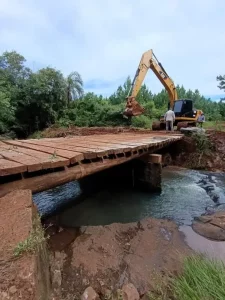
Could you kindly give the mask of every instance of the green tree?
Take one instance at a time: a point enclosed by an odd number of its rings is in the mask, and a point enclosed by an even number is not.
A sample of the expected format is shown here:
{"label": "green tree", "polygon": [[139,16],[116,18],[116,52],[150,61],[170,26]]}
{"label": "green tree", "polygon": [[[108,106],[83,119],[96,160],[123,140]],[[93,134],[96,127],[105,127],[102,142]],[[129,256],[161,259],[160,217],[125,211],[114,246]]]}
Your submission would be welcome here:
{"label": "green tree", "polygon": [[0,99],[1,105],[0,121],[1,133],[10,131],[14,128],[16,121],[15,114],[18,107],[18,104],[21,100],[21,96],[24,95],[24,88],[27,80],[31,74],[31,70],[24,65],[26,61],[24,57],[13,50],[12,52],[4,52],[0,57]]}
{"label": "green tree", "polygon": [[15,51],[9,52],[5,51],[0,57],[0,74],[1,82],[4,81],[4,86],[7,87],[8,92],[10,92],[10,97],[12,105],[15,106],[17,105],[18,95],[23,90],[25,82],[29,77],[32,73],[30,69],[25,66],[26,61],[24,57],[16,52]]}
{"label": "green tree", "polygon": [[10,94],[5,91],[0,90],[0,134],[5,133],[10,131],[10,127],[11,127],[15,119],[14,112],[15,114],[14,108],[11,106],[10,101]]}
{"label": "green tree", "polygon": [[19,99],[17,108],[16,113],[16,123],[14,127],[15,131],[21,136],[26,136],[30,134],[36,130],[41,130],[46,127],[56,122],[57,118],[59,118],[62,114],[66,104],[66,86],[64,78],[61,72],[52,68],[45,68],[40,70],[36,73],[33,73],[28,80],[27,80],[23,91],[24,93]]}
{"label": "green tree", "polygon": [[115,105],[123,103],[125,104],[126,98],[127,97],[131,87],[132,82],[131,81],[130,77],[128,77],[122,87],[121,84],[117,89],[117,90],[114,94],[109,97],[109,100],[111,104]]}
{"label": "green tree", "polygon": [[218,87],[225,92],[225,75],[221,76],[223,75],[218,75],[220,76],[216,76],[218,77],[216,78],[218,82],[219,80],[219,84]]}
{"label": "green tree", "polygon": [[81,77],[79,73],[77,72],[73,72],[69,74],[66,79],[66,84],[67,102],[68,106],[69,104],[72,100],[78,99],[78,98],[83,96],[83,82]]}
{"label": "green tree", "polygon": [[23,80],[27,78],[31,72],[30,68],[25,67],[25,63],[26,61],[24,57],[16,52],[16,51],[9,52],[5,51],[0,57],[0,65],[1,75],[3,75],[5,79],[9,80],[12,84],[17,85],[21,84],[21,80]]}

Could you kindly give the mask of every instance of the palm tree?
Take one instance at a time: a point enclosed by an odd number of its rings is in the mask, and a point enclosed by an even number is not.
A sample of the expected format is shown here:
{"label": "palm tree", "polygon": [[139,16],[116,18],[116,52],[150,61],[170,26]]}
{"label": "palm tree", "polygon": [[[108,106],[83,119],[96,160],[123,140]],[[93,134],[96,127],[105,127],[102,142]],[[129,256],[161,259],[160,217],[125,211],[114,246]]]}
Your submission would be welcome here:
{"label": "palm tree", "polygon": [[66,79],[67,89],[67,103],[69,106],[69,103],[73,100],[78,98],[82,96],[84,91],[83,90],[83,81],[79,73],[77,72],[71,72]]}

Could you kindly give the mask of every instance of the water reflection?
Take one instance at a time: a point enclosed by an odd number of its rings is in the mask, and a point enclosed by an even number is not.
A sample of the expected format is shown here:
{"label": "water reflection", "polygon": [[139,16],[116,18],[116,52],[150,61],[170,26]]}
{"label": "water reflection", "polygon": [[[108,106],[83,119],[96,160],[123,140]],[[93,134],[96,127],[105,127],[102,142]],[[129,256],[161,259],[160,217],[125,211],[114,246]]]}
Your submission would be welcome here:
{"label": "water reflection", "polygon": [[75,200],[73,199],[78,199],[81,194],[81,190],[78,182],[76,180],[75,182],[71,182],[46,191],[33,195],[33,200],[37,206],[40,214],[43,216],[45,216],[53,214],[59,210],[60,208],[65,206],[73,201]]}

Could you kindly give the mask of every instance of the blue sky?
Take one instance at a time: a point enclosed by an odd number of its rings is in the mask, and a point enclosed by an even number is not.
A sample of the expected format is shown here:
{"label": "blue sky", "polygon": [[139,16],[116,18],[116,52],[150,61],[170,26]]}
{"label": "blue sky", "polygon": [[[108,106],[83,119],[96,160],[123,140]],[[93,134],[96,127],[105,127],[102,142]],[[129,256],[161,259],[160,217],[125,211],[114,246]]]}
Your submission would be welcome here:
{"label": "blue sky", "polygon": [[[176,84],[183,84],[186,88],[199,89],[202,94],[220,98],[223,93],[217,86],[216,75],[225,74],[225,0],[163,0],[159,1],[147,0],[136,1],[132,0],[67,0],[61,1],[45,0],[0,0],[0,52],[14,50],[25,56],[30,67],[35,70],[42,67],[51,66],[60,70],[66,75],[75,70],[81,74],[84,81],[86,90],[109,96],[129,75],[133,77],[143,52],[152,48],[156,55]],[[144,81],[153,92],[159,92],[162,86],[150,71]]]}

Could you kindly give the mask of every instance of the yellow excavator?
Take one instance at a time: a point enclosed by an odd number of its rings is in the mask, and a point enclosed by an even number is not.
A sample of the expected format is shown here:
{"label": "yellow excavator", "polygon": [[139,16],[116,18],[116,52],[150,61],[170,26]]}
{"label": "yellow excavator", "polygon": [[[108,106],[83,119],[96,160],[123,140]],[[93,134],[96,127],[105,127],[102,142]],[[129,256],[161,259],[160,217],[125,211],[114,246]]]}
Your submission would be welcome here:
{"label": "yellow excavator", "polygon": [[[139,65],[132,83],[131,88],[126,99],[127,102],[123,115],[128,118],[134,117],[143,114],[144,110],[136,100],[136,97],[139,91],[147,73],[149,69],[151,69],[163,85],[168,93],[169,97],[169,101],[168,108],[170,108],[174,111],[175,115],[175,125],[179,131],[180,127],[196,126],[197,120],[202,111],[193,109],[193,101],[189,99],[178,99],[176,87],[173,81],[169,76],[163,67],[154,54],[152,49],[144,53],[141,58]],[[161,130],[165,129],[164,114],[158,122],[154,122],[152,126],[152,130]]]}

